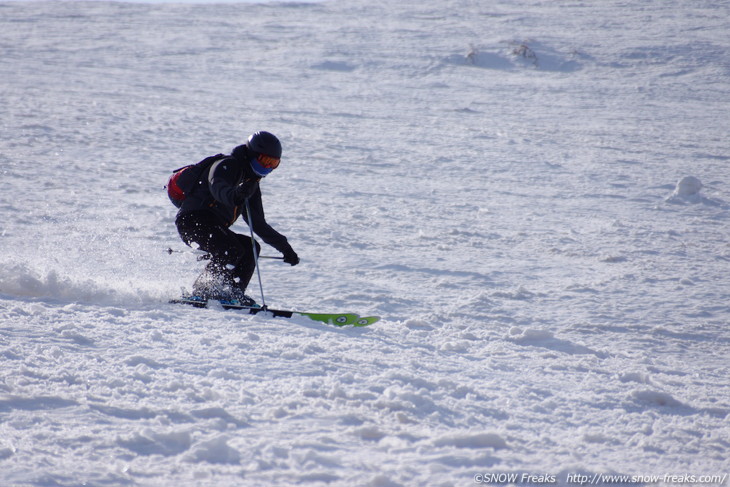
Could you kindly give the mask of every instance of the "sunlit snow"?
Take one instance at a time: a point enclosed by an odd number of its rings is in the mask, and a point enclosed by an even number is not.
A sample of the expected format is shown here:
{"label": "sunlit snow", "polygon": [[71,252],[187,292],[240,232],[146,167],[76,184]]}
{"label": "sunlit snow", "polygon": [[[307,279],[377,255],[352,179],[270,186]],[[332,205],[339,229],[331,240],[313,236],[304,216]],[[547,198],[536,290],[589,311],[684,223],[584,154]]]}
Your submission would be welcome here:
{"label": "sunlit snow", "polygon": [[[12,486],[193,485],[467,486],[516,471],[564,485],[594,474],[721,476],[728,473],[730,390],[730,171],[730,19],[726,2],[661,0],[580,2],[432,0],[414,1],[335,0],[250,3],[0,2],[0,484]],[[164,185],[171,170],[239,145],[255,129],[275,132],[285,146],[282,164],[262,185],[269,222],[287,236],[303,262],[294,268],[273,260],[261,261],[263,288],[271,307],[325,312],[347,311],[383,317],[368,328],[339,328],[296,318],[290,320],[168,305],[205,265],[178,239]],[[255,277],[249,293],[259,297]]]}

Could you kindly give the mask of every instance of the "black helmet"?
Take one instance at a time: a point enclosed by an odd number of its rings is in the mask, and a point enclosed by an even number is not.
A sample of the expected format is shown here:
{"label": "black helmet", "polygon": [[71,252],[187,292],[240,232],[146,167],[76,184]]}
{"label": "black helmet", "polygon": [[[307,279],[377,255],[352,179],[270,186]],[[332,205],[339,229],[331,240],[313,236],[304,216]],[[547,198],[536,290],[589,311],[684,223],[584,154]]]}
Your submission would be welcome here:
{"label": "black helmet", "polygon": [[257,131],[248,138],[247,145],[249,150],[257,154],[264,154],[279,159],[281,158],[282,150],[281,144],[278,138],[269,132],[263,131]]}
{"label": "black helmet", "polygon": [[280,142],[277,137],[270,133],[265,131],[258,131],[250,136],[246,144],[252,157],[251,162],[251,167],[259,176],[264,177],[274,170],[279,164],[282,152],[282,147]]}

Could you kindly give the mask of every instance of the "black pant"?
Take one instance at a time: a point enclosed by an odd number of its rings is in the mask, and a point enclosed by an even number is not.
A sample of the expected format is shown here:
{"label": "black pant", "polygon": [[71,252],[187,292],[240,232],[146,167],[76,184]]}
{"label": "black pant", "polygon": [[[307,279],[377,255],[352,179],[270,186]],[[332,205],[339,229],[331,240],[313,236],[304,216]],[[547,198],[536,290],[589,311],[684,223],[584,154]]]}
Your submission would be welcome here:
{"label": "black pant", "polygon": [[[255,268],[251,237],[235,233],[228,228],[216,223],[212,214],[206,211],[196,211],[179,216],[176,220],[177,229],[183,241],[188,245],[194,248],[198,248],[210,254],[211,259],[206,268],[196,282],[195,287],[210,287],[206,282],[211,280],[216,281],[213,285],[216,289],[230,287],[234,294],[243,294],[251,279]],[[254,240],[257,257],[260,252],[260,245]]]}

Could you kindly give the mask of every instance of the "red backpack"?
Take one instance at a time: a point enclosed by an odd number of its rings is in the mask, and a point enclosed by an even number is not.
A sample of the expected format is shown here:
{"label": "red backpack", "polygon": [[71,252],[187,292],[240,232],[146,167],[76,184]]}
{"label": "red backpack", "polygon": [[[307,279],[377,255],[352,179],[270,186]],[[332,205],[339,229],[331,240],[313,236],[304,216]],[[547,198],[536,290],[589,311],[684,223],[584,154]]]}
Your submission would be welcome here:
{"label": "red backpack", "polygon": [[195,164],[189,165],[176,169],[169,178],[166,187],[168,196],[173,205],[180,208],[187,196],[191,193],[213,163],[226,157],[223,153],[208,157],[201,161]]}

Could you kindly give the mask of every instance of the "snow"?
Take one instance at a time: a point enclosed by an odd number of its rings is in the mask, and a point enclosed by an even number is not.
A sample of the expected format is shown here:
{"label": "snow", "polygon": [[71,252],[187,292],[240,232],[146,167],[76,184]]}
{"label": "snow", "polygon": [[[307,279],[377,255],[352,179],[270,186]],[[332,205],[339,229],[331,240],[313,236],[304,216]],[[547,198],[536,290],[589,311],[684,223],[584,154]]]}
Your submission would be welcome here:
{"label": "snow", "polygon": [[[242,3],[0,2],[0,179],[0,484],[15,486],[138,485],[268,485],[459,486],[513,471],[570,485],[578,474],[725,475],[729,469],[730,362],[728,139],[730,104],[730,25],[727,2],[661,0],[588,2],[335,0],[320,2]],[[300,318],[289,320],[168,305],[204,265],[188,252],[173,229],[174,210],[162,189],[171,170],[234,147],[255,130],[269,130],[283,139],[283,165],[263,183],[268,220],[290,239],[303,261],[295,268],[267,259],[260,264],[267,301],[273,307],[382,316],[381,322],[366,328],[336,328]]]}

